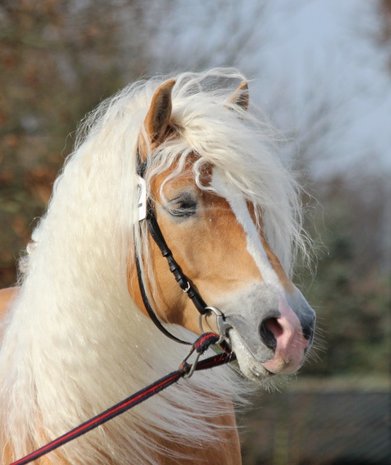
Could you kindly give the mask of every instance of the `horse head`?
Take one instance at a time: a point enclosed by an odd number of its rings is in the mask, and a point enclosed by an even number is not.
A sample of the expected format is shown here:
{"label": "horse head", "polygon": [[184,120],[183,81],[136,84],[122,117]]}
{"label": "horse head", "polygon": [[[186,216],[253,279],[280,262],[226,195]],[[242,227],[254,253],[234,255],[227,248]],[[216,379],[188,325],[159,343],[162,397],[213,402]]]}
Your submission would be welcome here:
{"label": "horse head", "polygon": [[[175,98],[175,80],[168,80],[159,85],[153,95],[138,139],[138,157],[147,186],[147,195],[157,223],[176,261],[212,311],[200,316],[189,298],[176,283],[160,250],[150,234],[144,231],[145,243],[141,259],[147,268],[144,277],[150,300],[160,320],[165,323],[179,325],[197,334],[207,329],[221,333],[236,355],[241,372],[249,379],[262,381],[274,375],[294,373],[301,367],[312,344],[316,314],[290,279],[289,274],[273,246],[273,232],[270,224],[270,205],[261,203],[262,195],[253,195],[252,186],[245,186],[246,179],[239,180],[223,163],[230,163],[228,150],[224,161],[213,131],[219,132],[219,125],[249,133],[253,121],[248,114],[248,87],[243,82],[222,105],[221,101],[212,102],[214,127],[209,129],[199,124],[187,112],[179,97]],[[141,311],[146,312],[134,268],[129,268],[128,286],[131,294]],[[276,197],[273,208],[278,209],[280,200]],[[251,160],[243,159],[243,164],[251,167]],[[196,140],[194,135],[197,131],[202,133]],[[284,241],[284,231],[280,231],[281,237]]]}
{"label": "horse head", "polygon": [[[248,105],[248,88],[244,82],[233,92],[234,84],[245,79],[238,71],[217,69],[201,73],[181,73],[174,80],[137,82],[102,104],[85,120],[78,134],[77,143],[54,186],[48,209],[33,232],[33,244],[21,263],[21,283],[2,328],[0,358],[0,442],[5,464],[26,454],[118,401],[130,392],[137,391],[173,369],[181,359],[177,344],[168,341],[142,313],[153,315],[156,326],[193,342],[197,333],[216,331],[235,354],[243,376],[269,387],[282,375],[296,372],[301,367],[313,342],[315,313],[289,279],[297,248],[306,251],[301,226],[300,189],[273,151],[269,129]],[[251,388],[230,370],[221,368],[217,374],[207,371],[184,382],[177,383],[142,405],[60,451],[51,463],[109,464],[241,463],[231,400],[240,403]]]}

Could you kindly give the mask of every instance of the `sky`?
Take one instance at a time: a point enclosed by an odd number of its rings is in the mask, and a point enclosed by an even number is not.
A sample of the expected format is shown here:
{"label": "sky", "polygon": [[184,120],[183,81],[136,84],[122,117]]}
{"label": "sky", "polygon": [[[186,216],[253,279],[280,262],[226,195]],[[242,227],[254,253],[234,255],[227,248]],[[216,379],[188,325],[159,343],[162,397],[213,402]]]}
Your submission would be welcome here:
{"label": "sky", "polygon": [[[293,104],[296,123],[303,132],[306,124],[310,125],[304,109],[323,99],[330,102],[332,116],[336,118],[337,123],[328,136],[329,150],[321,149],[326,159],[316,169],[346,169],[357,163],[366,164],[368,169],[377,169],[368,165],[374,164],[381,168],[391,169],[391,81],[385,70],[386,59],[383,52],[374,42],[378,26],[378,18],[371,2],[358,0],[323,0],[303,1],[301,7],[290,11],[285,6],[287,2],[278,0],[269,14],[268,25],[270,32],[270,41],[264,52],[266,56],[258,60],[269,64],[269,76],[277,76],[283,81],[285,76],[289,76],[288,93],[287,99]],[[287,27],[279,27],[282,23]],[[299,121],[302,113],[303,120]]]}
{"label": "sky", "polygon": [[251,79],[250,90],[253,101],[262,107],[280,131],[293,141],[289,146],[290,152],[306,150],[313,174],[322,176],[341,171],[355,171],[359,169],[379,174],[391,174],[391,74],[386,71],[387,49],[377,46],[376,39],[380,26],[375,0],[253,0],[213,2],[212,1],[178,1],[171,15],[165,18],[155,46],[156,69],[160,72],[176,69],[203,69],[211,66],[232,65],[239,67]]}

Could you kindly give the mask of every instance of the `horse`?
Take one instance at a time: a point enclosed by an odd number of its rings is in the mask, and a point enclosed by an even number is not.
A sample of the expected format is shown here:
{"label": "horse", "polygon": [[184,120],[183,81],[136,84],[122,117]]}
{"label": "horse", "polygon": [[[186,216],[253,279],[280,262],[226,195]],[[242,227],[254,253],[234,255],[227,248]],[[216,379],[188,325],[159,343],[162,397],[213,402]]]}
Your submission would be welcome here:
{"label": "horse", "polygon": [[[277,156],[270,127],[249,104],[247,78],[235,69],[219,68],[197,73],[185,73],[135,82],[101,104],[81,123],[74,149],[54,184],[47,210],[33,231],[28,251],[21,259],[18,286],[1,291],[2,320],[0,362],[0,441],[3,464],[8,464],[58,436],[175,368],[188,350],[176,340],[192,341],[205,331],[216,331],[236,356],[236,362],[183,379],[155,397],[36,462],[44,465],[197,464],[241,465],[240,445],[235,419],[235,408],[249,401],[249,394],[259,387],[269,390],[301,368],[313,343],[315,313],[290,278],[297,251],[306,254],[307,242],[303,231],[299,184]],[[162,237],[171,251],[185,284],[170,272],[168,263],[146,221],[146,210],[152,215]],[[196,301],[189,296],[189,288],[204,304],[201,314]],[[151,319],[147,306],[155,312]]]}

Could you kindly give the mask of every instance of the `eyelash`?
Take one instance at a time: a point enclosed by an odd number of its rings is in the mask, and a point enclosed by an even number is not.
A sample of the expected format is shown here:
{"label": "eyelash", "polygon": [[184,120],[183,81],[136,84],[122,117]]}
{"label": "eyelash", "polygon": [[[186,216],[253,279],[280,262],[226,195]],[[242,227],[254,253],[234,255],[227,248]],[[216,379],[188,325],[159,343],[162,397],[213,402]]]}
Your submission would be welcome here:
{"label": "eyelash", "polygon": [[179,199],[178,199],[172,202],[175,206],[168,209],[169,213],[173,216],[178,217],[189,217],[195,214],[196,212],[197,205],[196,201],[191,198],[185,198],[181,200]]}

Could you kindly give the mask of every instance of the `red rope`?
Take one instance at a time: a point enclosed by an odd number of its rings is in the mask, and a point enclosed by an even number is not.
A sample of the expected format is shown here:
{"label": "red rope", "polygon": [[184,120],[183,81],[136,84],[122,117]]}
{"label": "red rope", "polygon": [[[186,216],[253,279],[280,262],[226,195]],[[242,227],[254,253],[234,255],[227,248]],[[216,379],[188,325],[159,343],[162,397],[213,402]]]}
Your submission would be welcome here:
{"label": "red rope", "polygon": [[[144,401],[154,395],[162,391],[192,371],[192,366],[186,362],[189,355],[177,370],[161,378],[99,414],[83,423],[57,438],[22,458],[9,465],[25,465],[62,446],[92,430]],[[225,352],[194,363],[196,363],[195,370],[201,370],[210,368],[228,363],[234,359],[234,354]],[[205,333],[198,338],[193,345],[189,356],[195,351],[199,354],[204,353],[210,346],[218,341],[219,336],[213,333]]]}

